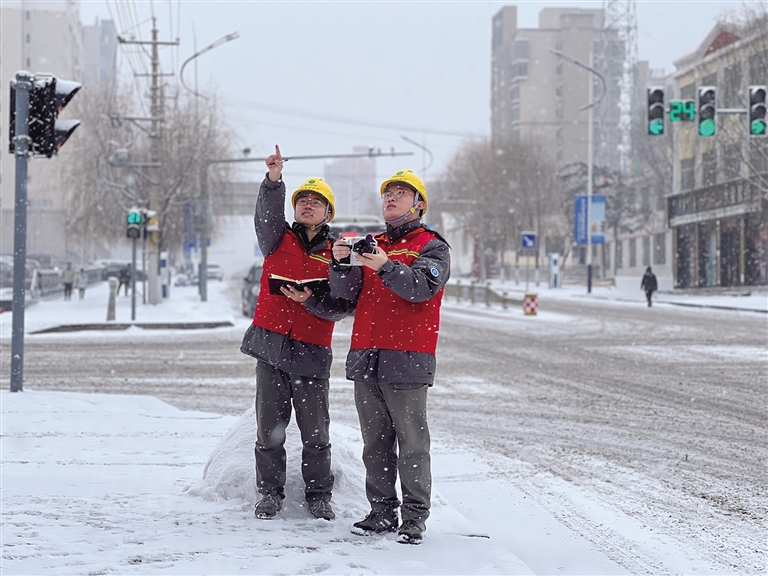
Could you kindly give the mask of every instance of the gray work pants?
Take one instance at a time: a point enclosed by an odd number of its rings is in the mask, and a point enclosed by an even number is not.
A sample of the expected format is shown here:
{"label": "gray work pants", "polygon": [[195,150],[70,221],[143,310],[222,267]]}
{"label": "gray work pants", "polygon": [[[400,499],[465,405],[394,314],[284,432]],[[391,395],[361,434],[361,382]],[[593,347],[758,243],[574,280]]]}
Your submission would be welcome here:
{"label": "gray work pants", "polygon": [[271,365],[258,361],[256,369],[257,386],[255,404],[257,435],[255,447],[255,461],[258,491],[262,494],[274,494],[284,497],[284,487],[286,479],[286,453],[284,447],[287,426],[291,420],[291,399],[302,441],[302,474],[305,484],[305,496],[307,501],[320,500],[330,501],[334,480],[331,470],[331,447],[329,433],[329,380],[289,374]]}
{"label": "gray work pants", "polygon": [[391,508],[395,509],[400,506],[396,490],[396,480],[399,472],[403,500],[401,510],[402,520],[414,520],[424,529],[429,514],[431,498],[431,476],[430,437],[427,422],[427,384],[377,383],[355,382],[355,400],[364,444],[363,459],[366,470],[366,494],[373,510]]}

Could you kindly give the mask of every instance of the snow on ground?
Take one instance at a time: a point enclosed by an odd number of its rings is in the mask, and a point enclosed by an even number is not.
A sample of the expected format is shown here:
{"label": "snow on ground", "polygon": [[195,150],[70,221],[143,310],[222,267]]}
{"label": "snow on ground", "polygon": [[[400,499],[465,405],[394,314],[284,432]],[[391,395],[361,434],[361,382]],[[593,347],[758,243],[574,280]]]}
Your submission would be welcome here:
{"label": "snow on ground", "polygon": [[[252,410],[239,418],[207,413],[181,411],[151,397],[49,392],[36,392],[28,386],[23,393],[2,392],[2,556],[0,568],[3,574],[302,574],[623,574],[627,572],[604,555],[597,546],[574,533],[475,455],[436,443],[433,448],[434,496],[427,537],[421,546],[400,545],[390,536],[364,538],[350,534],[351,524],[367,512],[359,431],[332,423],[333,465],[336,481],[333,500],[338,516],[332,523],[311,519],[302,505],[303,488],[299,473],[300,447],[296,427],[290,427],[287,446],[289,455],[286,505],[278,520],[260,521],[254,518],[253,440],[255,436]],[[137,305],[138,322],[230,321],[245,328],[250,321],[239,315],[236,284],[210,284],[208,303],[201,303],[194,288],[174,288],[171,299],[157,306]],[[105,322],[108,296],[106,283],[89,288],[83,301],[49,300],[30,306],[25,313],[27,333],[57,325]],[[707,568],[685,554],[685,548],[660,542],[651,545],[665,551],[669,565],[704,574]],[[632,520],[595,504],[595,522],[609,526]],[[117,322],[130,321],[130,298],[118,297]],[[541,299],[579,297],[578,290],[540,291]],[[0,314],[0,338],[10,340],[11,313]],[[553,484],[550,489],[563,492],[564,498],[579,499],[578,489]],[[592,298],[618,299],[608,289],[596,289]],[[566,324],[566,319],[552,313],[552,324]],[[121,333],[106,331],[97,337],[119,338]],[[159,332],[133,327],[134,334]],[[751,304],[759,309],[766,302],[756,300]],[[497,321],[507,322],[508,310]],[[83,332],[68,337],[84,338]]]}

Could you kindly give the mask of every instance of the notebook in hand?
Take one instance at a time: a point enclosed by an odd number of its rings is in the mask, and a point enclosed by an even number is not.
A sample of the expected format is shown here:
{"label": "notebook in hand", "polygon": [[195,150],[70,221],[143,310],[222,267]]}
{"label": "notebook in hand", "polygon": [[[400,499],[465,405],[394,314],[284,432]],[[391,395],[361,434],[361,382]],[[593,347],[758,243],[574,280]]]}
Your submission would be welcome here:
{"label": "notebook in hand", "polygon": [[282,295],[280,288],[283,286],[292,286],[299,290],[306,288],[312,289],[313,293],[320,292],[326,292],[330,290],[329,281],[327,278],[318,278],[297,280],[281,276],[274,274],[270,274],[268,281],[270,294]]}

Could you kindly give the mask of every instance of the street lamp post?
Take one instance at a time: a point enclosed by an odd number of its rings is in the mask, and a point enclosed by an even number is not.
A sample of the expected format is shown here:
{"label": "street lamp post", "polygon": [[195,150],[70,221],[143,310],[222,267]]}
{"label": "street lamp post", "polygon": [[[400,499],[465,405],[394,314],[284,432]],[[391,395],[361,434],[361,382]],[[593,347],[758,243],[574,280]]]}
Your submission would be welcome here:
{"label": "street lamp post", "polygon": [[592,67],[593,54],[590,51],[590,66],[566,54],[559,50],[551,49],[550,51],[559,57],[563,58],[580,67],[585,69],[598,77],[601,81],[602,89],[601,93],[597,99],[593,101],[593,81],[590,77],[589,88],[589,103],[579,109],[583,110],[588,110],[588,141],[587,145],[588,149],[587,194],[587,292],[591,294],[592,282],[592,248],[591,243],[593,175],[593,165],[594,161],[593,156],[593,109],[600,104],[604,97],[606,92],[606,86],[605,77]]}
{"label": "street lamp post", "polygon": [[426,173],[428,169],[432,166],[434,159],[432,152],[425,146],[421,144],[416,141],[409,138],[404,135],[400,135],[402,139],[416,146],[429,155],[430,159],[429,164],[425,166],[422,158],[422,177],[426,182]]}
{"label": "street lamp post", "polygon": [[[207,278],[202,277],[207,274],[207,248],[209,224],[208,219],[209,212],[208,207],[209,199],[207,189],[207,166],[206,162],[200,162],[200,204],[203,215],[200,234],[200,253],[201,259],[198,277],[198,284],[202,302],[207,300]],[[196,127],[200,125],[197,116],[197,99],[207,97],[192,89],[184,81],[184,69],[191,61],[225,43],[235,40],[241,35],[236,31],[219,39],[198,51],[184,61],[179,72],[180,83],[186,90],[195,96]]]}

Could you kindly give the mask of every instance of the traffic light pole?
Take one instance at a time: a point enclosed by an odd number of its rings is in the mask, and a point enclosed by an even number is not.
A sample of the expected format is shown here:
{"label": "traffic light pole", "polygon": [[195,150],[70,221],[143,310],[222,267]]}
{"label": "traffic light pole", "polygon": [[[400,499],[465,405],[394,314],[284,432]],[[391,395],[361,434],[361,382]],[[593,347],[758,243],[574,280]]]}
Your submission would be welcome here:
{"label": "traffic light pole", "polygon": [[32,75],[24,70],[16,73],[15,98],[15,136],[14,140],[16,161],[15,170],[14,254],[13,282],[11,371],[10,392],[23,391],[24,322],[25,306],[26,235],[27,223],[27,210],[28,155],[30,140],[28,135],[29,123],[29,97],[32,84]]}
{"label": "traffic light pole", "polygon": [[135,322],[136,316],[136,283],[137,269],[136,265],[137,245],[137,238],[132,238],[132,259],[131,282],[131,320]]}

